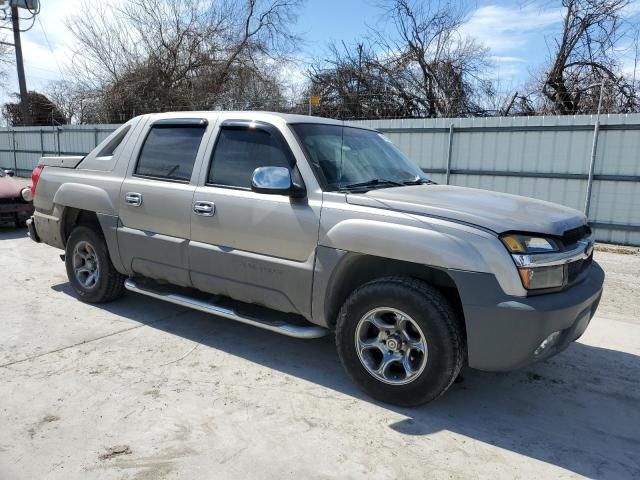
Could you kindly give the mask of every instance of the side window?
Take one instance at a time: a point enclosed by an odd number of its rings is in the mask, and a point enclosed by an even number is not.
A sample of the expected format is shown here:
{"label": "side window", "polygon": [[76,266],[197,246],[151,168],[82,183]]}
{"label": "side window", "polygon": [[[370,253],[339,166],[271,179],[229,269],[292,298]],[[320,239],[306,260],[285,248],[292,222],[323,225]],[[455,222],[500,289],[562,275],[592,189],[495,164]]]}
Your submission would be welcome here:
{"label": "side window", "polygon": [[183,181],[189,181],[200,144],[205,130],[204,126],[191,127],[179,126],[153,126],[150,131],[141,150],[134,174],[142,176],[147,176],[156,178]]}
{"label": "side window", "polygon": [[223,127],[219,133],[208,176],[207,183],[211,184],[246,188],[250,188],[253,173],[256,168],[266,166],[278,166],[291,168],[292,164],[284,139],[261,129],[227,128]]}
{"label": "side window", "polygon": [[128,125],[115,135],[102,150],[98,153],[97,157],[112,157],[117,151],[126,136],[131,128],[132,126]]}

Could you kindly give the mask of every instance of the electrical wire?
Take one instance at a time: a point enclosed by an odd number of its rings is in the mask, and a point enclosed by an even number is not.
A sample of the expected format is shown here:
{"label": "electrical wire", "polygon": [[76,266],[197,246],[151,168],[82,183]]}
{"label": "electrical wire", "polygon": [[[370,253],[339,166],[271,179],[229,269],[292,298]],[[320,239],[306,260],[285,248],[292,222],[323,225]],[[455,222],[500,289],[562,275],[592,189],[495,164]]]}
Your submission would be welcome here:
{"label": "electrical wire", "polygon": [[62,78],[66,81],[66,79],[62,69],[58,61],[53,49],[50,41],[42,23],[39,16],[37,16],[37,21],[41,29],[48,47],[51,53],[58,70],[59,73]]}
{"label": "electrical wire", "polygon": [[[22,18],[18,12],[18,21],[32,21],[30,25],[25,29],[21,28],[20,31],[22,33],[27,32],[34,27],[37,16],[40,12],[41,6],[38,1],[38,5],[37,9],[31,9],[27,7],[23,8],[21,6],[20,10],[26,9],[31,15]],[[12,7],[9,5],[3,5],[0,9],[2,12],[2,18],[0,18],[0,21],[10,21],[11,17],[12,16],[8,13]],[[5,29],[12,30],[13,27],[5,26],[0,26],[0,29]]]}

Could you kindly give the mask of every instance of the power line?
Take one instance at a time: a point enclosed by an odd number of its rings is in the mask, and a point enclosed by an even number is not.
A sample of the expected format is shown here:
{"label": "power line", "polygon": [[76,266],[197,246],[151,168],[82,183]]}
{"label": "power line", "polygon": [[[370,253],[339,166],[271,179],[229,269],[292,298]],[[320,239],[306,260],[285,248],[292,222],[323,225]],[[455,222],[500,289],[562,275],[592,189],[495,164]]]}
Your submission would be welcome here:
{"label": "power line", "polygon": [[25,65],[29,66],[30,69],[40,70],[40,71],[52,73],[56,74],[61,73],[57,70],[54,70],[41,67],[33,63],[26,61],[25,60]]}
{"label": "power line", "polygon": [[46,42],[54,60],[58,69],[58,71],[63,79],[63,80],[67,81],[61,67],[60,66],[50,42],[48,36],[40,19],[37,15],[36,18],[40,27],[42,31]]}

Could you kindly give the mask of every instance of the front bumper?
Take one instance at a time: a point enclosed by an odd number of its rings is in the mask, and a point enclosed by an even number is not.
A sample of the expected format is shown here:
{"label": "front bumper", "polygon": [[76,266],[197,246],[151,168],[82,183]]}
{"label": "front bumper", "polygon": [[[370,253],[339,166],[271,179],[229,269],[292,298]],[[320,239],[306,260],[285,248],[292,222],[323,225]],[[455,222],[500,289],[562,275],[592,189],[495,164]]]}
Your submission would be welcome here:
{"label": "front bumper", "polygon": [[32,215],[34,211],[33,203],[24,203],[15,201],[15,203],[0,203],[0,220],[7,221],[14,221],[12,220],[24,221]]}
{"label": "front bumper", "polygon": [[[529,297],[512,297],[504,293],[493,275],[489,274],[449,270],[458,288],[464,310],[466,329],[469,367],[489,371],[507,371],[519,368],[559,353],[583,334],[595,312],[601,297],[605,273],[595,261],[584,280],[565,291]],[[552,343],[541,349],[542,342],[557,331]]]}

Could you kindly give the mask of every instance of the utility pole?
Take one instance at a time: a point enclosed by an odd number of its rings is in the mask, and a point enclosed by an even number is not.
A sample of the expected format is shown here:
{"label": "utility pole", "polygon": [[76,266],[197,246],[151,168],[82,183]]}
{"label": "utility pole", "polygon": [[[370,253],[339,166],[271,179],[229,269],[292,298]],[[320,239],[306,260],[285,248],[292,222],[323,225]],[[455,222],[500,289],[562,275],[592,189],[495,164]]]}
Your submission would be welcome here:
{"label": "utility pole", "polygon": [[24,71],[21,43],[19,21],[18,7],[12,4],[11,9],[11,14],[16,60],[17,71],[19,83],[21,109],[22,111],[24,125],[31,125],[28,102],[29,102]]}
{"label": "utility pole", "polygon": [[[598,138],[600,127],[600,119],[605,81],[603,77],[600,84],[600,91],[597,112],[593,135],[592,148],[590,158],[587,183],[587,190],[584,211],[585,215],[588,219],[590,211],[592,189],[593,185],[594,170],[597,151]],[[599,85],[595,84],[589,87],[595,87]]]}
{"label": "utility pole", "polygon": [[360,91],[362,71],[362,64],[363,44],[359,43],[357,47],[358,51],[358,72],[357,76],[356,99],[356,119],[360,119],[360,107],[361,103],[360,98]]}

